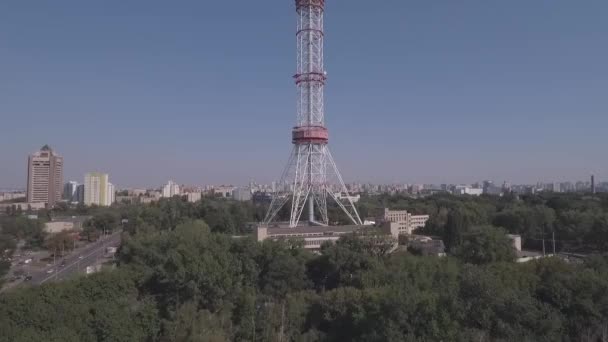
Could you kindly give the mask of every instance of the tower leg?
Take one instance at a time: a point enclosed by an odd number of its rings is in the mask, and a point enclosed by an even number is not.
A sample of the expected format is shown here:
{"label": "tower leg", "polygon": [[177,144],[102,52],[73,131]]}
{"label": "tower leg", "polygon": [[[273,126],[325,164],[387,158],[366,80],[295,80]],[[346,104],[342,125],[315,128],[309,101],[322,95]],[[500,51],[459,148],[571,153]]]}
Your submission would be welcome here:
{"label": "tower leg", "polygon": [[[329,225],[329,220],[327,210],[327,197],[332,197],[354,224],[363,224],[328,148],[326,144],[302,144],[295,145],[288,163],[284,171],[279,185],[290,184],[290,191],[276,191],[264,223],[268,224],[273,220],[280,209],[291,199],[290,227],[296,227],[305,208],[308,212],[308,223],[312,225]],[[319,219],[315,219],[315,209],[317,209],[320,215]],[[337,196],[334,190],[338,190],[343,196]]]}
{"label": "tower leg", "polygon": [[308,212],[309,216],[308,220],[311,225],[315,223],[314,210],[314,196],[309,196],[308,201]]}
{"label": "tower leg", "polygon": [[344,201],[340,198],[338,198],[334,192],[329,189],[329,194],[336,202],[347,215],[351,221],[355,224],[362,225],[363,223],[346,187],[341,175],[330,152],[328,147],[325,145],[325,154],[333,177],[335,182],[339,187],[341,194],[345,195],[347,199]]}

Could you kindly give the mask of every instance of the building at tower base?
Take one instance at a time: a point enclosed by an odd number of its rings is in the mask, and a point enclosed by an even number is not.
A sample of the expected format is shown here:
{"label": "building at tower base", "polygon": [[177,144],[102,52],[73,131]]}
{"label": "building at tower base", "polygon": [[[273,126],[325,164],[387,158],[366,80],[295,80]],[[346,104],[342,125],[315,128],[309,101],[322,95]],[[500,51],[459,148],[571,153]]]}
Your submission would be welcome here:
{"label": "building at tower base", "polygon": [[288,223],[282,224],[275,224],[271,226],[264,225],[260,225],[254,230],[254,234],[257,241],[261,242],[267,240],[282,240],[294,242],[302,241],[302,247],[306,249],[315,250],[320,249],[323,244],[329,242],[334,243],[342,237],[349,235],[353,235],[359,238],[379,237],[383,237],[393,245],[392,249],[397,247],[399,232],[398,224],[394,222],[385,222],[378,226],[353,225],[335,226],[317,226],[303,225],[295,227],[289,227]]}

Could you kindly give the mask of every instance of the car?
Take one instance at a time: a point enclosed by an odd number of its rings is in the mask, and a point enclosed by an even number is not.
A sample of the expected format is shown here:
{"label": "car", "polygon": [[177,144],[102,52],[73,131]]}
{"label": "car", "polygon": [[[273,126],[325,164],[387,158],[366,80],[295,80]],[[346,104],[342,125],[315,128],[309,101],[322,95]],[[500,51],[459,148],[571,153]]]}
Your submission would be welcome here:
{"label": "car", "polygon": [[26,276],[24,280],[27,281],[31,281],[32,280],[32,276],[31,275],[27,275],[29,276]]}
{"label": "car", "polygon": [[78,259],[83,259],[84,257],[85,256],[82,255],[78,256]]}
{"label": "car", "polygon": [[48,269],[46,273],[50,274],[54,272],[54,269],[49,269],[49,271]]}

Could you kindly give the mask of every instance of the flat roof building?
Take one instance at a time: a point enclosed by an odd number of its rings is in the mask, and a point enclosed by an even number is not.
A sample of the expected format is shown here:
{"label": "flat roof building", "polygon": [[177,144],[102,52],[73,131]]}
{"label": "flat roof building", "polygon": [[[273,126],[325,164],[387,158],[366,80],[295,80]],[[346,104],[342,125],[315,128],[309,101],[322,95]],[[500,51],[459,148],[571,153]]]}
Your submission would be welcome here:
{"label": "flat roof building", "polygon": [[382,226],[374,227],[359,225],[331,226],[299,226],[294,228],[282,227],[276,227],[259,226],[254,231],[256,240],[260,242],[268,239],[275,240],[302,240],[306,249],[319,249],[324,242],[335,242],[345,235],[367,232],[376,232],[382,235],[388,236],[394,239],[395,247],[397,246],[397,240],[399,233],[397,224],[390,222],[385,222]]}
{"label": "flat roof building", "polygon": [[421,228],[425,226],[429,218],[429,215],[413,215],[406,210],[390,210],[387,208],[385,208],[382,216],[377,219],[377,222],[392,222],[397,223],[400,234],[412,234],[415,229]]}

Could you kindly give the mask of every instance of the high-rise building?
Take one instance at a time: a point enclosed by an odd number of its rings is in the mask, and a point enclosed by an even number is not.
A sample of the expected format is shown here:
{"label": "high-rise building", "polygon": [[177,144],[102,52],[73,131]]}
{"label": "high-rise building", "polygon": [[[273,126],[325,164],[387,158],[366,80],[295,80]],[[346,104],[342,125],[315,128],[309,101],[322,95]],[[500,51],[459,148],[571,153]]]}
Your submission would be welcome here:
{"label": "high-rise building", "polygon": [[63,199],[69,202],[78,202],[77,195],[77,189],[79,185],[79,183],[74,181],[68,181],[64,186],[63,195]]}
{"label": "high-rise building", "polygon": [[162,196],[162,197],[169,198],[174,197],[172,196],[180,195],[180,186],[171,180],[169,180],[167,184],[163,187]]}
{"label": "high-rise building", "polygon": [[44,145],[41,150],[29,156],[28,161],[27,203],[46,203],[49,207],[53,207],[57,201],[61,200],[63,181],[63,158],[52,150],[48,145]]}
{"label": "high-rise building", "polygon": [[115,198],[116,192],[115,187],[112,183],[108,183],[107,190],[106,206],[110,206],[115,202]]}
{"label": "high-rise building", "polygon": [[84,184],[79,184],[77,187],[76,193],[76,197],[75,202],[82,203],[83,205],[84,201]]}
{"label": "high-rise building", "polygon": [[115,196],[115,190],[114,185],[110,183],[108,174],[95,172],[85,174],[84,187],[84,204],[87,205],[110,206],[114,202]]}
{"label": "high-rise building", "polygon": [[594,195],[596,192],[595,178],[594,175],[591,175],[591,191]]}

